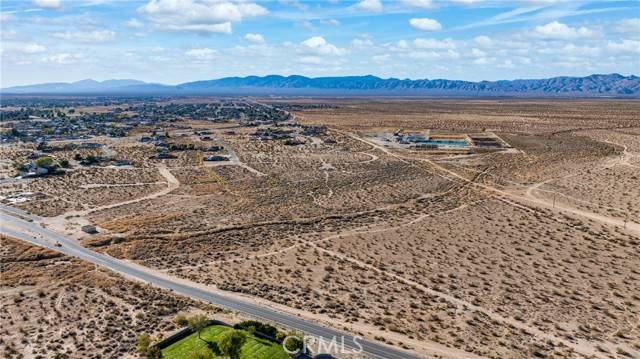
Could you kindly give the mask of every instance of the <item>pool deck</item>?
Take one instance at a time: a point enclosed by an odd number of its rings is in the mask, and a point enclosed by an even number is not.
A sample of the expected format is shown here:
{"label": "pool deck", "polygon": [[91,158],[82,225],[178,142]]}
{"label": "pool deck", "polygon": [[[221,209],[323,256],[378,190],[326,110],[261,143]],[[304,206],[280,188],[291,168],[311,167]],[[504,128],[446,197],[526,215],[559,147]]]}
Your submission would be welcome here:
{"label": "pool deck", "polygon": [[468,151],[505,151],[512,147],[493,132],[469,133],[432,133],[430,129],[425,131],[415,132],[377,133],[369,139],[385,147],[399,149],[413,149],[431,151],[449,151],[453,152]]}

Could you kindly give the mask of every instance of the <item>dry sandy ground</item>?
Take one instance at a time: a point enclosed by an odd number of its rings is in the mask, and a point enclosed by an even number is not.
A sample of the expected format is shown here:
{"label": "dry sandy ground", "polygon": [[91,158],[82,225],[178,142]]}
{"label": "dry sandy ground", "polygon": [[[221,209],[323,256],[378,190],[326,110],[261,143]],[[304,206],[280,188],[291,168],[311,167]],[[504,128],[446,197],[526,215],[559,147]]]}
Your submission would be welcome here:
{"label": "dry sandy ground", "polygon": [[4,358],[46,358],[61,357],[78,358],[82,357],[109,358],[135,357],[135,343],[138,335],[148,333],[156,340],[168,335],[178,329],[171,320],[179,313],[186,315],[201,313],[230,322],[236,322],[244,319],[211,306],[173,295],[169,292],[126,280],[119,276],[54,252],[23,244],[19,241],[0,237],[1,274],[0,279],[0,318],[2,322],[0,352]]}

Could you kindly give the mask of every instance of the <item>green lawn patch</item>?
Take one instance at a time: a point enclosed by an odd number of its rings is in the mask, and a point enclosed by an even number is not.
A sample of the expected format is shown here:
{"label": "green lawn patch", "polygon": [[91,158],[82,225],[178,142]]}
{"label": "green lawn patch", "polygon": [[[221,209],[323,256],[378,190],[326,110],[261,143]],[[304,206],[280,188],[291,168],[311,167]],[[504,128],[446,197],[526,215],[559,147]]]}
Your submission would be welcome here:
{"label": "green lawn patch", "polygon": [[[284,350],[280,344],[255,337],[247,332],[247,340],[243,346],[240,355],[242,359],[289,359],[289,355]],[[163,358],[172,359],[189,359],[194,352],[213,352],[203,340],[198,339],[197,333],[194,333],[162,350]],[[202,330],[201,334],[201,338],[208,342],[219,344],[225,333],[233,329],[225,326],[213,325]]]}

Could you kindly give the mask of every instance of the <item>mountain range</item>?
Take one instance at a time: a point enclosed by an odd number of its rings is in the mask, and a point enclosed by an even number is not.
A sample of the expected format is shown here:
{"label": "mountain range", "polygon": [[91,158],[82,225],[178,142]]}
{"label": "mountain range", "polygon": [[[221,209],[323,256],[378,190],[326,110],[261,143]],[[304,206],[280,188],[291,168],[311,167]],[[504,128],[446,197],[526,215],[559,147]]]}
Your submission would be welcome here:
{"label": "mountain range", "polygon": [[440,79],[420,79],[416,80],[391,78],[385,79],[370,75],[364,76],[322,77],[312,78],[296,75],[284,77],[279,75],[234,77],[184,83],[175,86],[150,83],[134,80],[109,80],[100,82],[92,80],[85,80],[69,83],[50,83],[3,88],[0,92],[4,94],[110,94],[198,95],[308,95],[403,96],[504,96],[527,97],[640,97],[640,77],[634,75],[626,76],[618,74],[596,74],[584,77],[556,77],[544,79],[526,79],[476,82]]}

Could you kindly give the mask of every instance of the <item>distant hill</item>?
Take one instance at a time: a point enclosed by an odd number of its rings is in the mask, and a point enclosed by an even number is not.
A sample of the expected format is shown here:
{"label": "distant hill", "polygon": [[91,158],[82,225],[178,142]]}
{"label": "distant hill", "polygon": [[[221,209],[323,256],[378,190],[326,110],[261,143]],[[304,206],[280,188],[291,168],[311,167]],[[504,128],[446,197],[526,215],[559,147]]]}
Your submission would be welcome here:
{"label": "distant hill", "polygon": [[230,77],[213,80],[190,82],[173,86],[154,84],[133,80],[109,80],[101,82],[86,80],[70,83],[53,83],[5,88],[0,91],[5,94],[98,94],[102,93],[115,94],[164,94],[187,95],[191,94],[302,95],[351,95],[364,96],[368,95],[409,96],[506,96],[529,97],[640,97],[640,77],[634,75],[628,76],[617,74],[596,74],[585,77],[557,77],[545,79],[512,80],[471,82],[467,81],[439,79],[430,80],[426,79],[413,80],[392,78],[384,79],[372,75],[362,76],[328,77],[311,78],[295,75],[285,77],[280,75],[237,77]]}
{"label": "distant hill", "polygon": [[56,93],[94,91],[112,90],[128,86],[143,85],[147,83],[135,80],[124,79],[122,80],[108,80],[100,82],[88,79],[70,83],[49,83],[12,87],[0,90],[4,93]]}

